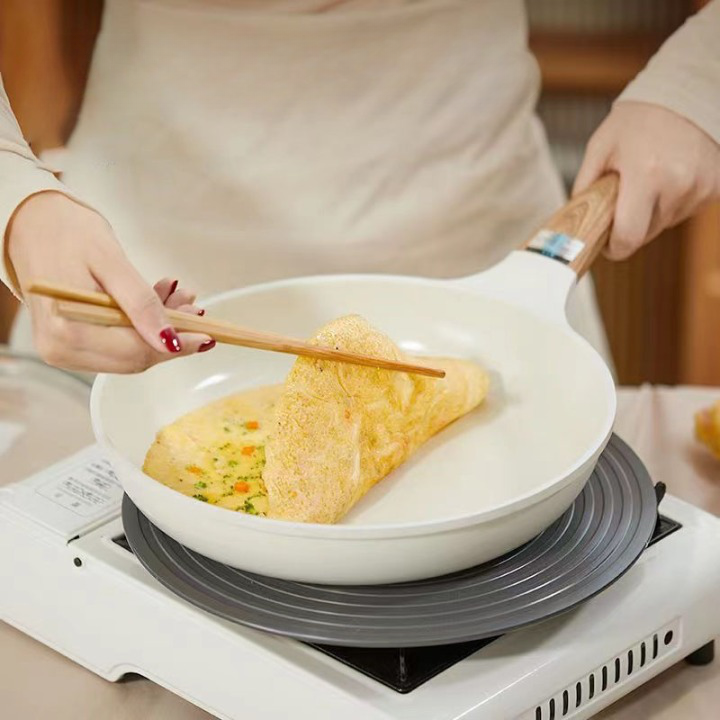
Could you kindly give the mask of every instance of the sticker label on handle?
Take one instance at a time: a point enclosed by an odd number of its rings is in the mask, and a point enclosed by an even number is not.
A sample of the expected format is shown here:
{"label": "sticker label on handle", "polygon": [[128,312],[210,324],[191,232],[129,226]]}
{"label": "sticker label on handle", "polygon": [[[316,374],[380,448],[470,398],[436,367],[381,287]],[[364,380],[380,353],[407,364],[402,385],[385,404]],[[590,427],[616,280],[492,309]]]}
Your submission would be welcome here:
{"label": "sticker label on handle", "polygon": [[546,230],[541,230],[535,236],[528,245],[526,249],[531,251],[559,261],[568,264],[574,261],[580,254],[585,246],[585,242],[562,233]]}

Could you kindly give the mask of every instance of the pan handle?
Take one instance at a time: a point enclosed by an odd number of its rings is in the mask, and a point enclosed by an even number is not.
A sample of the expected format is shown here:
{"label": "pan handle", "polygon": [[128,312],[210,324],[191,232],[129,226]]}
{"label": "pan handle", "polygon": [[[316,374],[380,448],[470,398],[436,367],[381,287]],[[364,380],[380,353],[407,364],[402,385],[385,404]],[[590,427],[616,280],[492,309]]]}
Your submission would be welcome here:
{"label": "pan handle", "polygon": [[589,268],[607,241],[612,224],[620,180],[615,172],[602,177],[583,192],[574,197],[562,208],[547,220],[529,242],[489,270],[454,281],[459,286],[523,307],[535,314],[564,325],[568,324],[565,309],[567,298],[578,280]]}
{"label": "pan handle", "polygon": [[527,251],[535,252],[567,264],[579,278],[587,272],[607,241],[612,224],[619,188],[619,176],[613,172],[603,176],[584,191],[573,198],[562,208],[547,220],[542,227],[524,247]]}

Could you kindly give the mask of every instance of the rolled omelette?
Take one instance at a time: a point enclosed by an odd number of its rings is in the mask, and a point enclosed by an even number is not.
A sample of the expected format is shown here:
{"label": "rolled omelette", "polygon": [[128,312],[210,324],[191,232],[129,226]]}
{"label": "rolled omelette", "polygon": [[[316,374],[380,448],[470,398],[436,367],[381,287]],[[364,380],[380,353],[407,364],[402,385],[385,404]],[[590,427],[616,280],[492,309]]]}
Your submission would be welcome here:
{"label": "rolled omelette", "polygon": [[[388,475],[434,434],[483,403],[489,388],[488,374],[473,361],[445,358],[422,358],[447,371],[443,379],[301,357],[297,358],[283,385],[250,390],[218,401],[188,414],[160,431],[146,456],[144,471],[153,478],[199,500],[230,509],[287,521],[336,524],[378,482]],[[313,337],[314,344],[395,360],[411,360],[385,335],[356,314],[332,320]]]}

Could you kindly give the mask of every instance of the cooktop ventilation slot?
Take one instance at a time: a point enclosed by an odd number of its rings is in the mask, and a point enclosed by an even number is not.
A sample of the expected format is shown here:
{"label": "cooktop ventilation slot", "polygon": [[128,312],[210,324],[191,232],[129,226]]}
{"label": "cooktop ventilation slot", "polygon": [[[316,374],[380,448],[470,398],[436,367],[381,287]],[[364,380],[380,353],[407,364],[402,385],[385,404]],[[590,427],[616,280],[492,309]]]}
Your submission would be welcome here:
{"label": "cooktop ventilation slot", "polygon": [[673,653],[678,644],[680,631],[679,620],[675,620],[670,624],[658,630],[599,666],[591,672],[562,689],[521,716],[518,720],[557,720],[577,718],[590,704],[603,702],[618,689],[638,676],[645,673],[669,654]]}

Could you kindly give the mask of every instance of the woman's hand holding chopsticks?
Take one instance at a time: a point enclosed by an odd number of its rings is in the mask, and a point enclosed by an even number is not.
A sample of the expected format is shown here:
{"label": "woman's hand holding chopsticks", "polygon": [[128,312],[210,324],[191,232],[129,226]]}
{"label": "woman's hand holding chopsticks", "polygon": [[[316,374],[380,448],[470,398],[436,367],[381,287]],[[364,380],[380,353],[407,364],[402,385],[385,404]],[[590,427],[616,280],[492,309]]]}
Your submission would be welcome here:
{"label": "woman's hand holding chopsticks", "polygon": [[[195,295],[177,287],[177,280],[165,279],[150,288],[126,257],[111,228],[102,216],[58,192],[46,192],[29,197],[16,212],[9,225],[6,262],[31,314],[35,346],[42,358],[49,364],[71,370],[120,373],[138,372],[167,359],[210,349],[216,344],[208,335],[199,332],[177,333],[168,319],[166,309],[178,310],[196,316],[203,312],[194,305]],[[113,297],[132,322],[133,327],[107,327],[70,321],[52,312],[52,300],[25,292],[33,279],[38,277],[85,290],[106,292]]]}

